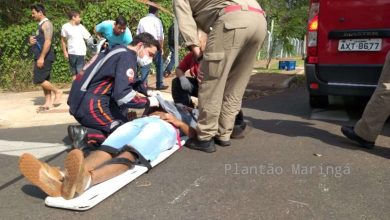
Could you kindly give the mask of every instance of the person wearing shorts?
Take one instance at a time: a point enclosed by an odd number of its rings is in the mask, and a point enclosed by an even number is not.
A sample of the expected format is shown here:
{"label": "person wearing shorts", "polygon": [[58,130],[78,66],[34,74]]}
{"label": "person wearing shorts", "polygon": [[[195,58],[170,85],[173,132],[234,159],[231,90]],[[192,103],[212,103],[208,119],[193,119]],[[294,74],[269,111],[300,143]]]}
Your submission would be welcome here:
{"label": "person wearing shorts", "polygon": [[45,59],[44,62],[44,64],[42,68],[40,68],[37,66],[37,62],[34,62],[33,79],[33,83],[36,84],[40,84],[44,82],[45,81],[50,81],[53,61]]}
{"label": "person wearing shorts", "polygon": [[68,59],[73,80],[75,80],[77,74],[81,73],[84,65],[84,59],[87,51],[86,47],[85,40],[89,40],[91,37],[90,33],[87,30],[81,23],[80,13],[76,11],[68,11],[69,22],[63,25],[61,31],[61,42],[63,53],[65,58]]}
{"label": "person wearing shorts", "polygon": [[75,55],[69,54],[68,59],[70,67],[70,72],[71,70],[73,81],[76,77],[76,74],[78,74],[82,72],[85,62],[85,56],[83,55]]}
{"label": "person wearing shorts", "polygon": [[[40,84],[44,92],[45,102],[42,106],[38,107],[37,112],[46,111],[50,108],[59,106],[61,102],[62,91],[58,89],[50,83],[50,76],[53,63],[55,59],[54,49],[51,44],[52,42],[53,30],[54,32],[53,26],[51,22],[45,15],[45,10],[44,6],[40,4],[36,4],[31,6],[32,18],[38,22],[39,22],[37,31],[34,35],[29,37],[29,44],[31,48],[34,55],[34,69],[33,84]],[[52,91],[55,95],[54,101],[52,101]]]}

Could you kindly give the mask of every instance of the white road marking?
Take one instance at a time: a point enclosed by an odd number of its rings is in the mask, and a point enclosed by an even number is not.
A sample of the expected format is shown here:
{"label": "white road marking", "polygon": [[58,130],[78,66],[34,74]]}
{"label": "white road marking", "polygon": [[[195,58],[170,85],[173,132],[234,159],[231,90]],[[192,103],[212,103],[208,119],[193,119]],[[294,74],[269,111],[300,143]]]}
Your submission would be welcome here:
{"label": "white road marking", "polygon": [[308,206],[308,204],[306,203],[293,200],[287,200],[290,202],[299,204],[304,206]]}
{"label": "white road marking", "polygon": [[168,203],[173,204],[175,204],[179,202],[180,202],[180,200],[186,196],[190,191],[197,187],[199,187],[201,181],[202,182],[206,180],[205,176],[200,176],[202,177],[197,178],[194,182],[181,193],[173,200],[170,202]]}
{"label": "white road marking", "polygon": [[10,141],[0,140],[0,154],[15,156],[19,156],[23,154],[24,153],[30,153],[36,157],[41,158],[58,153],[69,148],[70,147],[63,144],[57,143],[50,143],[34,142],[14,141]]}

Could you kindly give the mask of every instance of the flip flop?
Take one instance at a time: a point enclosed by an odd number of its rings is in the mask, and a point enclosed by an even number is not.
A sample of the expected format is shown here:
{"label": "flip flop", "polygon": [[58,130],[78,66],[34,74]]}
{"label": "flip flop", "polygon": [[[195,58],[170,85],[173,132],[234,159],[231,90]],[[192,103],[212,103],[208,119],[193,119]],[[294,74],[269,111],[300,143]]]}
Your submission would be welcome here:
{"label": "flip flop", "polygon": [[50,110],[50,108],[46,106],[39,106],[36,111],[37,113],[44,112]]}
{"label": "flip flop", "polygon": [[53,107],[58,107],[63,103],[55,103],[54,102]]}

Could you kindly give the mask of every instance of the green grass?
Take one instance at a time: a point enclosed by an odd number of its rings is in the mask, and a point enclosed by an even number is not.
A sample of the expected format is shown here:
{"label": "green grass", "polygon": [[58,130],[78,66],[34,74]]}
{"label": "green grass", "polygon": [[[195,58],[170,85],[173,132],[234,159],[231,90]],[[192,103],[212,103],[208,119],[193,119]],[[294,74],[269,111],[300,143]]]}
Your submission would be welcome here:
{"label": "green grass", "polygon": [[[257,71],[255,72],[270,73],[280,74],[283,73],[289,73],[294,74],[298,71],[294,70],[290,71],[280,70],[279,69],[279,59],[273,59],[271,62],[270,67],[269,69],[263,68],[253,68]],[[296,67],[303,67],[304,65],[304,60],[300,57],[293,57],[289,58],[285,58],[282,60],[292,60],[296,61]]]}
{"label": "green grass", "polygon": [[283,73],[283,70],[274,69],[272,68],[268,69],[264,68],[254,68],[254,70],[258,73],[268,73],[275,74],[279,74]]}

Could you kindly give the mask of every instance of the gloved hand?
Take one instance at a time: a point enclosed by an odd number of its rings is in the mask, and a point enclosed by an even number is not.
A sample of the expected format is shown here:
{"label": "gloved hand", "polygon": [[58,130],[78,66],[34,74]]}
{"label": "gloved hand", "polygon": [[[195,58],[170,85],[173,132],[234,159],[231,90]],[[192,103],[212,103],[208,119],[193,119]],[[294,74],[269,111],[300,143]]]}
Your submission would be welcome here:
{"label": "gloved hand", "polygon": [[187,77],[183,75],[184,76],[180,76],[179,78],[182,89],[188,91],[188,92],[192,92],[193,88],[193,86]]}
{"label": "gloved hand", "polygon": [[153,97],[148,97],[150,103],[150,107],[158,107],[159,106],[159,102],[156,97],[152,96]]}
{"label": "gloved hand", "polygon": [[95,47],[94,40],[94,39],[91,35],[89,38],[85,40],[88,47],[92,49],[93,48]]}

